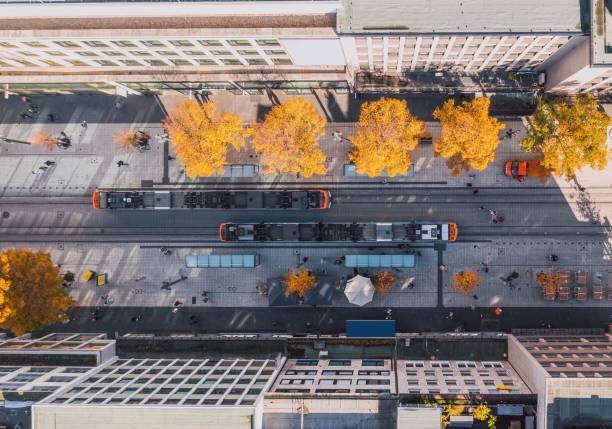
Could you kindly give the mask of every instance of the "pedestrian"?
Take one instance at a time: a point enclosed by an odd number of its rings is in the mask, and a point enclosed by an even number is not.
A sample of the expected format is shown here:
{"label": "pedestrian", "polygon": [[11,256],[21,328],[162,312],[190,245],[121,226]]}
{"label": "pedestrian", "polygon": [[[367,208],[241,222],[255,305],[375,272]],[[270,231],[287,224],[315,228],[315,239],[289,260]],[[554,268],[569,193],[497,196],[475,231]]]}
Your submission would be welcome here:
{"label": "pedestrian", "polygon": [[56,163],[56,162],[48,160],[44,162],[44,164],[49,167],[57,164]]}
{"label": "pedestrian", "polygon": [[176,159],[176,158],[170,155],[168,155],[168,160],[171,161]]}
{"label": "pedestrian", "polygon": [[87,128],[88,125],[86,121],[84,119],[81,123],[81,125],[83,128]]}
{"label": "pedestrian", "polygon": [[23,119],[27,119],[26,118],[32,119],[33,117],[27,113],[26,114],[25,112],[21,114],[21,118]]}
{"label": "pedestrian", "polygon": [[173,308],[171,312],[173,313],[171,314],[176,314],[178,311],[178,307],[174,307],[176,308]]}
{"label": "pedestrian", "polygon": [[178,300],[177,299],[174,303],[174,307],[177,307],[181,305],[181,302]]}
{"label": "pedestrian", "polygon": [[454,316],[454,313],[451,311],[450,310],[447,316],[447,319],[452,320]]}
{"label": "pedestrian", "polygon": [[128,166],[130,164],[123,162],[125,161],[120,160],[118,161],[117,162],[117,166],[120,167],[124,166]]}
{"label": "pedestrian", "polygon": [[443,264],[442,263],[439,267],[440,272],[441,271],[445,271],[446,269],[445,265]]}
{"label": "pedestrian", "polygon": [[482,212],[483,211],[485,210],[485,207],[481,205],[479,208]]}
{"label": "pedestrian", "polygon": [[41,171],[46,171],[48,168],[48,166],[40,166],[39,169]]}
{"label": "pedestrian", "polygon": [[20,97],[22,102],[29,104],[32,101],[26,96],[24,95]]}
{"label": "pedestrian", "polygon": [[54,122],[55,120],[55,118],[53,114],[48,114],[47,117],[47,121],[50,122]]}
{"label": "pedestrian", "polygon": [[466,185],[468,188],[472,188],[473,186],[474,185],[470,182],[471,183],[467,183]]}
{"label": "pedestrian", "polygon": [[475,294],[474,293],[473,298],[474,300],[478,300],[480,298]]}
{"label": "pedestrian", "polygon": [[504,223],[505,219],[506,218],[502,215],[501,215],[497,217],[497,221],[500,223]]}
{"label": "pedestrian", "polygon": [[488,211],[491,216],[494,217],[498,214],[497,213],[495,210],[489,209]]}
{"label": "pedestrian", "polygon": [[480,189],[478,188],[474,188],[472,192],[474,195],[479,193]]}
{"label": "pedestrian", "polygon": [[303,257],[302,259],[302,263],[305,264],[309,259],[309,257]]}
{"label": "pedestrian", "polygon": [[209,300],[210,299],[206,296],[201,300],[205,303],[207,303]]}

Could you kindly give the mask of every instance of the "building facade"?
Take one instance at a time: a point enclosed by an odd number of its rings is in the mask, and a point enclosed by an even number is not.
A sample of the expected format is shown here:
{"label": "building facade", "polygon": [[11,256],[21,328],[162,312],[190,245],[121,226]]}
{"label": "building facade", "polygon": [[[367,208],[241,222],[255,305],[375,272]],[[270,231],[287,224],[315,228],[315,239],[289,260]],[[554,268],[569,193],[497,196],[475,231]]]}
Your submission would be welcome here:
{"label": "building facade", "polygon": [[[101,334],[55,334],[39,339],[24,337],[14,340],[56,346],[50,347],[32,347],[22,352],[23,363],[18,363],[0,347],[0,386],[5,402],[32,403],[31,425],[33,429],[88,429],[103,426],[107,428],[154,429],[166,427],[272,429],[306,427],[366,427],[371,429],[424,427],[439,428],[445,404],[462,404],[465,411],[449,420],[480,427],[469,410],[485,403],[501,427],[563,428],[570,424],[604,428],[612,421],[612,337],[601,332],[572,334],[544,330],[526,335],[510,335],[499,333],[399,334],[395,339],[352,339],[341,336],[307,337],[278,336],[262,334],[229,339],[213,335],[158,338],[127,335],[116,340],[108,340]],[[87,342],[87,337],[113,348],[118,353],[85,365],[71,350],[78,338]],[[62,363],[50,364],[49,356],[56,360],[62,340],[75,342],[65,349]]]}
{"label": "building facade", "polygon": [[[446,0],[437,2],[370,2],[366,0],[306,1],[287,1],[273,2],[249,1],[207,2],[128,2],[34,3],[13,1],[0,5],[0,84],[5,94],[26,93],[99,92],[124,95],[171,90],[187,93],[223,89],[242,94],[257,94],[271,88],[297,93],[315,88],[327,88],[345,91],[352,89],[400,90],[409,88],[412,81],[420,88],[520,87],[521,75],[549,74],[547,89],[551,91],[605,91],[610,86],[606,36],[589,30],[598,27],[597,12],[609,16],[609,0],[592,0],[590,4],[581,0],[505,1]],[[591,86],[568,85],[576,79],[574,70],[582,70],[583,80],[590,76]],[[588,54],[575,49],[585,44],[597,48]],[[538,78],[523,86],[531,90]],[[585,66],[598,72],[584,73]]]}

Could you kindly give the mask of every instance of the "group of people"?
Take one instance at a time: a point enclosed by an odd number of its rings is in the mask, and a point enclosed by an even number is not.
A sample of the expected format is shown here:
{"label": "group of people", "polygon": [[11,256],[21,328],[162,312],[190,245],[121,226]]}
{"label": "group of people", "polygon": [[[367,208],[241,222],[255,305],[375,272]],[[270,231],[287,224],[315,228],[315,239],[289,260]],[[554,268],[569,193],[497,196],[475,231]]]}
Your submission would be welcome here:
{"label": "group of people", "polygon": [[498,215],[497,211],[491,209],[487,209],[483,206],[482,205],[478,208],[482,211],[488,211],[488,212],[491,217],[491,221],[496,224],[500,222],[500,224],[505,222],[505,217],[502,215]]}

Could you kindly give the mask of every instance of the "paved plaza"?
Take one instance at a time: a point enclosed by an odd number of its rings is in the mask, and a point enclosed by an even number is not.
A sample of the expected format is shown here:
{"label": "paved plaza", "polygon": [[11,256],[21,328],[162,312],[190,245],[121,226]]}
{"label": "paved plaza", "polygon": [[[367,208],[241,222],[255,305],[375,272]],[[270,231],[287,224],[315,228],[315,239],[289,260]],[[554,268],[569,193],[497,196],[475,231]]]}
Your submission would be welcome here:
{"label": "paved plaza", "polygon": [[[263,221],[296,222],[296,213],[277,211],[236,212],[219,210],[199,212],[116,211],[94,211],[90,203],[91,192],[97,188],[161,188],[195,186],[217,189],[230,188],[326,187],[332,190],[332,208],[321,213],[307,212],[298,214],[301,221],[393,221],[414,219],[459,223],[459,241],[440,248],[424,244],[409,250],[417,255],[415,268],[393,268],[397,283],[387,296],[377,296],[364,309],[402,308],[444,312],[463,308],[478,311],[496,308],[609,308],[611,301],[592,299],[593,285],[612,285],[609,194],[612,174],[583,172],[576,183],[558,179],[520,183],[503,175],[505,160],[534,158],[518,147],[525,130],[522,119],[501,118],[512,135],[503,133],[496,160],[482,173],[452,177],[442,158],[435,157],[432,144],[421,144],[414,154],[413,175],[386,179],[346,176],[350,143],[346,138],[354,133],[357,101],[347,96],[318,91],[309,97],[320,112],[332,120],[320,144],[327,156],[328,175],[306,179],[290,175],[257,175],[250,177],[187,178],[179,161],[168,159],[161,134],[164,112],[183,97],[131,97],[118,108],[113,97],[46,97],[35,101],[41,105],[40,119],[25,122],[18,115],[24,104],[16,97],[0,104],[0,136],[16,141],[27,141],[36,133],[67,134],[73,142],[69,149],[47,149],[20,144],[2,144],[0,160],[0,220],[1,248],[26,247],[48,251],[64,272],[75,272],[76,280],[69,289],[80,307],[171,309],[177,300],[192,311],[219,308],[269,309],[269,297],[258,288],[278,281],[291,270],[307,269],[334,290],[329,308],[355,309],[342,293],[346,282],[356,271],[334,262],[349,254],[402,254],[407,250],[376,245],[310,246],[291,243],[244,247],[219,243],[216,235],[219,223],[230,221],[257,222]],[[535,277],[539,271],[587,271],[587,300],[545,301]],[[272,105],[264,96],[229,96],[221,92],[216,99],[219,108],[240,114],[247,123],[261,117]],[[257,254],[262,262],[256,268],[187,268],[185,260],[188,255],[224,255]],[[113,141],[113,135],[124,129],[144,129],[152,136],[150,150],[139,152],[122,151]],[[473,294],[461,295],[451,285],[451,275],[468,268],[477,271],[482,281]],[[409,99],[435,139],[440,134],[439,125],[431,120],[432,103],[420,105]],[[230,153],[230,163],[259,165],[256,153]],[[103,288],[81,279],[87,270],[107,274],[108,282]],[[493,210],[505,216],[506,223],[494,225],[488,211]],[[47,160],[56,164],[41,174],[35,170]],[[381,269],[359,269],[358,273],[371,276]],[[54,113],[54,123],[43,121],[47,113]],[[546,260],[551,253],[559,256],[557,263]],[[159,248],[168,247],[172,253],[163,256]],[[504,280],[513,272],[519,276],[511,282]]]}

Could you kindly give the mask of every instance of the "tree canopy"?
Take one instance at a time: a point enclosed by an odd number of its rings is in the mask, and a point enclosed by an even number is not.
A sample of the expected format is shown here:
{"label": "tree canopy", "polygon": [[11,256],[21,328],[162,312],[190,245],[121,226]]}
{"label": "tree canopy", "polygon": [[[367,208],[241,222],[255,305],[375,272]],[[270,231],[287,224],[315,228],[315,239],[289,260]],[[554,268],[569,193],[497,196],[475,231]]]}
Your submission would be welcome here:
{"label": "tree canopy", "polygon": [[30,144],[42,147],[50,151],[57,145],[58,140],[47,133],[41,133],[34,134],[28,141]]}
{"label": "tree canopy", "polygon": [[113,137],[114,142],[116,143],[119,148],[126,150],[131,150],[145,148],[143,147],[148,146],[149,135],[142,131],[135,131],[132,129],[125,129],[117,132]]}
{"label": "tree canopy", "polygon": [[564,283],[564,274],[557,272],[540,272],[536,274],[536,280],[542,287],[546,293],[550,293],[554,294],[558,293],[560,288]]}
{"label": "tree canopy", "polygon": [[0,327],[10,330],[17,336],[43,327],[59,321],[68,321],[66,312],[75,303],[62,286],[64,279],[59,273],[59,268],[53,264],[49,253],[41,252],[35,252],[25,249],[10,249],[0,253]]}
{"label": "tree canopy", "polygon": [[301,271],[296,274],[296,273],[292,271],[287,274],[284,280],[285,288],[285,294],[288,295],[294,294],[300,301],[303,300],[307,292],[316,286],[316,277],[312,275],[309,271]]}
{"label": "tree canopy", "polygon": [[416,148],[419,142],[418,138],[425,132],[425,124],[413,116],[409,110],[405,101],[393,99],[382,98],[373,102],[365,102],[361,107],[359,120],[356,125],[358,132],[351,138],[352,150],[349,155],[350,160],[355,164],[357,172],[371,177],[380,175],[386,167],[389,176],[394,176],[400,174],[405,175],[412,163],[410,152]]}
{"label": "tree canopy", "polygon": [[209,176],[222,171],[227,161],[229,145],[238,151],[245,147],[249,130],[244,128],[243,123],[237,116],[229,113],[217,114],[214,102],[208,102],[201,105],[192,100],[185,100],[170,111],[164,125],[168,133],[174,152],[185,167],[186,174],[191,177],[204,176]]}
{"label": "tree canopy", "polygon": [[453,285],[460,293],[467,294],[474,290],[481,282],[481,278],[475,271],[471,270],[464,270],[453,275],[452,279]]}
{"label": "tree canopy", "polygon": [[434,148],[437,155],[447,158],[447,165],[452,171],[452,175],[458,175],[472,168],[478,171],[484,170],[495,157],[496,149],[499,143],[498,132],[506,127],[496,119],[489,116],[490,99],[486,97],[482,97],[469,101],[465,101],[458,105],[452,99],[445,102],[442,107],[437,107],[432,116],[441,122],[441,137],[434,142]]}
{"label": "tree canopy", "polygon": [[492,410],[486,404],[482,403],[477,406],[473,408],[472,412],[474,420],[484,421],[489,419],[491,415]]}
{"label": "tree canopy", "polygon": [[543,100],[539,102],[527,128],[527,135],[521,142],[522,148],[528,152],[540,152],[542,156],[541,164],[557,175],[564,175],[569,178],[574,178],[576,170],[589,166],[597,170],[604,169],[609,161],[611,152],[607,145],[607,130],[610,124],[610,118],[605,112],[598,110],[597,102],[592,95],[578,96],[572,104],[561,100],[549,101]]}
{"label": "tree canopy", "polygon": [[390,289],[392,288],[396,281],[395,276],[389,271],[383,271],[373,276],[371,279],[373,286],[377,294],[381,295],[385,295],[389,293]]}
{"label": "tree canopy", "polygon": [[327,170],[324,164],[326,157],[319,147],[318,139],[325,134],[325,119],[318,114],[312,104],[302,97],[296,97],[288,100],[279,105],[273,107],[267,114],[262,124],[255,126],[252,144],[256,152],[261,153],[261,159],[264,169],[264,174],[275,173],[296,173],[304,177],[310,177],[316,174],[325,174]]}

